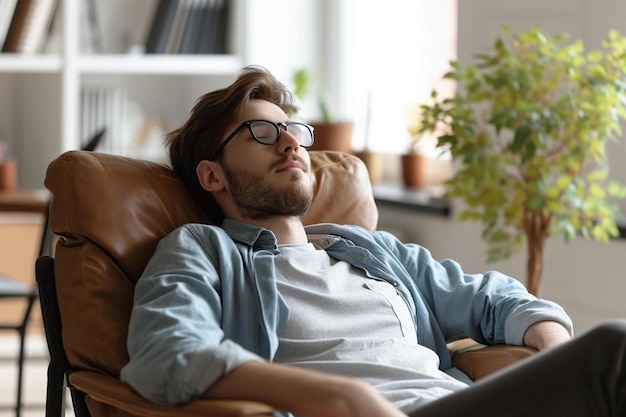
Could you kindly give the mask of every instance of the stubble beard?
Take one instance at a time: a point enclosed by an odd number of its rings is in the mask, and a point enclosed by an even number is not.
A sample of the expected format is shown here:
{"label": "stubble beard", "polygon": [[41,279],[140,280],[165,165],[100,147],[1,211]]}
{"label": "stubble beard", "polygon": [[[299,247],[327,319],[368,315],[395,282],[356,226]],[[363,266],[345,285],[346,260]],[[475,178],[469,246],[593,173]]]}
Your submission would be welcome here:
{"label": "stubble beard", "polygon": [[243,217],[255,220],[260,220],[280,216],[296,216],[300,217],[305,214],[311,205],[313,194],[312,184],[307,186],[300,182],[298,173],[292,173],[289,186],[282,189],[278,189],[265,182],[263,176],[240,169],[233,169],[223,166],[224,173],[231,188],[233,199]]}

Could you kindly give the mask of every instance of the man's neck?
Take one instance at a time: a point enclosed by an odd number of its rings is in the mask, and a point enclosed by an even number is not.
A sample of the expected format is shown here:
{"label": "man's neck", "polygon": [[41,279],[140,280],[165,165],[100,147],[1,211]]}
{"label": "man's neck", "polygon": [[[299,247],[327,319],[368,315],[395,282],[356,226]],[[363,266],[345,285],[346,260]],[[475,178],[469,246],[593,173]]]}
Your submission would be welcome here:
{"label": "man's neck", "polygon": [[278,244],[290,244],[307,243],[308,241],[306,233],[300,217],[294,216],[278,216],[273,218],[256,220],[246,219],[238,219],[242,222],[267,229],[273,232],[276,237]]}

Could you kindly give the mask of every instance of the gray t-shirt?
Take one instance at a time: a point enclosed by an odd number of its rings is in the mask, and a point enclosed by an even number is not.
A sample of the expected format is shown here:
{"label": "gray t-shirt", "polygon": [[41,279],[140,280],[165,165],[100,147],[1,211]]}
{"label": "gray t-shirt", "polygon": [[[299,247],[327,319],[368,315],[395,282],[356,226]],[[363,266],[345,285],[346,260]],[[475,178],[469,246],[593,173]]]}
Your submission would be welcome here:
{"label": "gray t-shirt", "polygon": [[278,288],[291,310],[286,329],[279,336],[279,346],[274,361],[306,368],[359,378],[368,382],[399,408],[408,411],[423,403],[443,396],[468,386],[437,369],[440,361],[434,351],[418,344],[414,321],[405,302],[393,286],[384,281],[368,278],[362,270],[330,257],[323,248],[332,242],[332,236],[318,236],[313,243],[301,245],[282,245],[276,260]]}

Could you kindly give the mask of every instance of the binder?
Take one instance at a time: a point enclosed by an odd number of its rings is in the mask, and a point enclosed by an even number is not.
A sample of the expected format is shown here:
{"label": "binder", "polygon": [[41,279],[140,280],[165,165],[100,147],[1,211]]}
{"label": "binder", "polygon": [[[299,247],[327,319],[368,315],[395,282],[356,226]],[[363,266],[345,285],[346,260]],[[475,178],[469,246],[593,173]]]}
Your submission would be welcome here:
{"label": "binder", "polygon": [[42,51],[57,5],[57,0],[18,0],[13,17],[4,43],[2,48],[2,52],[15,53],[36,53]]}
{"label": "binder", "polygon": [[197,53],[199,38],[199,33],[202,23],[203,11],[207,6],[207,0],[192,0],[187,16],[178,51],[179,54],[193,54]]}
{"label": "binder", "polygon": [[166,52],[169,38],[172,30],[179,3],[179,0],[159,0],[159,4],[155,13],[150,32],[146,44],[146,53],[153,54],[162,54]]}
{"label": "binder", "polygon": [[9,29],[17,4],[17,0],[0,0],[0,48],[1,48],[5,40],[8,33]]}

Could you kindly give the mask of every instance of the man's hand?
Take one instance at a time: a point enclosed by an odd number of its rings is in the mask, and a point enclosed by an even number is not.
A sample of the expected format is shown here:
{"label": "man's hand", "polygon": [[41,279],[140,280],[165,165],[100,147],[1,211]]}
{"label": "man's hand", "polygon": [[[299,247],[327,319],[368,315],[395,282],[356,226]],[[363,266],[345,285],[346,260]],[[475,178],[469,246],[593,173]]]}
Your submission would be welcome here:
{"label": "man's hand", "polygon": [[244,364],[220,379],[205,393],[204,398],[223,399],[248,400],[263,402],[279,410],[312,417],[407,417],[397,409],[368,384],[359,380],[280,364],[252,361]]}
{"label": "man's hand", "polygon": [[571,336],[568,330],[564,326],[557,322],[553,321],[541,321],[529,327],[524,336],[524,341],[525,345],[539,350],[543,350],[571,340]]}

